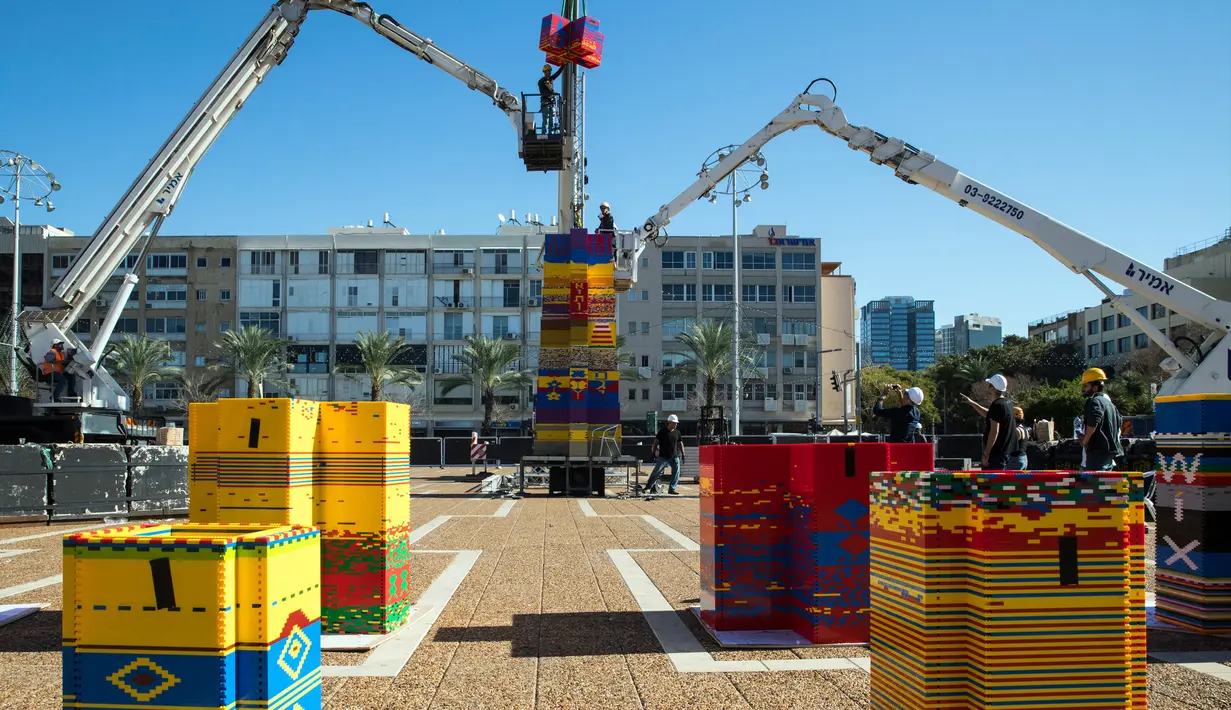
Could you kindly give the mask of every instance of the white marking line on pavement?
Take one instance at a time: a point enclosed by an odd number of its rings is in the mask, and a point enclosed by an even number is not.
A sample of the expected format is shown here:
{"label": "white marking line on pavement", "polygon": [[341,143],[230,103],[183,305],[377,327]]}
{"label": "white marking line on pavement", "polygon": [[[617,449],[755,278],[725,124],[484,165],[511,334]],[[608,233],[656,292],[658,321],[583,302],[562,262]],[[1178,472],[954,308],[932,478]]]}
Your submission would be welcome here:
{"label": "white marking line on pavement", "polygon": [[410,620],[404,627],[374,649],[363,663],[355,666],[322,666],[322,674],[327,677],[396,677],[403,669],[435,623],[481,554],[481,550],[451,551],[456,558],[425,591],[412,607]]}
{"label": "white marking line on pavement", "polygon": [[806,670],[860,670],[871,674],[871,658],[845,658],[726,661],[718,661],[708,652],[632,556],[633,552],[654,552],[699,551],[700,545],[653,516],[636,514],[598,515],[588,501],[579,498],[578,504],[585,517],[640,517],[679,544],[682,548],[638,549],[608,549],[607,553],[628,587],[652,630],[677,672],[684,673],[795,671]]}
{"label": "white marking line on pavement", "polygon": [[10,549],[8,550],[0,549],[0,560],[10,557],[14,557],[36,551],[32,549]]}
{"label": "white marking line on pavement", "polygon": [[502,503],[493,514],[486,515],[470,514],[440,515],[412,531],[409,536],[409,544],[413,545],[453,517],[488,518],[504,518],[508,516],[517,501],[511,500]]}
{"label": "white marking line on pavement", "polygon": [[58,529],[54,531],[14,538],[0,539],[0,545],[4,545],[38,539],[57,536],[61,536],[72,533],[99,529],[116,526],[116,524],[105,524],[82,527]]}
{"label": "white marking line on pavement", "polygon": [[17,595],[62,582],[62,575],[53,575],[55,576],[45,578],[31,582],[0,589],[0,598],[4,598]]}
{"label": "white marking line on pavement", "polygon": [[1205,652],[1157,652],[1148,654],[1149,659],[1186,668],[1227,682],[1231,682],[1231,667],[1223,664],[1231,661],[1231,652],[1223,651],[1209,651]]}

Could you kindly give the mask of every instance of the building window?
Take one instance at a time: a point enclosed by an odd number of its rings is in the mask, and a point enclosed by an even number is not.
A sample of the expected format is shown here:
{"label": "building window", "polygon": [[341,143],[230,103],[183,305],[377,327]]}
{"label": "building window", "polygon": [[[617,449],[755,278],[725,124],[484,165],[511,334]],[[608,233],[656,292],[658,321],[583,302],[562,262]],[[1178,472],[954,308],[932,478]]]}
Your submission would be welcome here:
{"label": "building window", "polygon": [[703,284],[702,289],[702,293],[703,301],[710,302],[728,302],[733,301],[733,286],[730,284]]}
{"label": "building window", "polygon": [[1109,356],[1114,354],[1115,342],[1114,340],[1107,340],[1102,343],[1102,352],[1103,356]]}
{"label": "building window", "polygon": [[689,251],[685,253],[685,269],[696,269],[696,251]]}
{"label": "building window", "polygon": [[146,332],[148,335],[163,334],[182,334],[186,332],[186,322],[184,317],[156,317],[146,319]]}
{"label": "building window", "polygon": [[202,289],[198,289],[196,292],[196,300],[200,302],[207,301],[207,290]]}
{"label": "building window", "polygon": [[358,300],[359,290],[358,286],[347,286],[347,307],[358,307]]}
{"label": "building window", "polygon": [[650,322],[641,322],[641,334],[648,334],[650,330]]}
{"label": "building window", "polygon": [[637,302],[637,290],[629,290],[627,298],[628,302]]}
{"label": "building window", "polygon": [[1128,327],[1131,323],[1130,319],[1124,314],[1119,314],[1117,317],[1117,323],[1120,328]]}
{"label": "building window", "polygon": [[1118,348],[1120,353],[1127,353],[1131,352],[1131,339],[1128,337],[1123,337],[1118,339]]}
{"label": "building window", "polygon": [[1097,334],[1099,331],[1099,324],[1098,319],[1087,322],[1087,334],[1090,335]]}
{"label": "building window", "polygon": [[1134,336],[1135,344],[1135,348],[1140,349],[1147,348],[1149,345],[1149,338],[1147,334],[1143,333],[1139,333]]}
{"label": "building window", "polygon": [[742,285],[742,301],[749,302],[772,302],[776,300],[776,286],[771,284]]}
{"label": "building window", "polygon": [[222,289],[224,290],[220,290],[219,295],[220,301],[226,302],[231,300],[231,291],[227,289]]}
{"label": "building window", "polygon": [[146,303],[152,305],[166,305],[173,306],[186,302],[187,290],[187,285],[160,285],[156,284],[146,287]]}
{"label": "building window", "polygon": [[744,252],[742,255],[742,268],[746,270],[776,270],[776,260],[774,252]]}
{"label": "building window", "polygon": [[449,340],[461,340],[463,337],[463,314],[457,313],[445,313],[443,316],[443,328],[442,339]]}
{"label": "building window", "polygon": [[649,302],[650,298],[649,297],[650,292],[647,288],[641,291],[641,300],[645,302]]}
{"label": "building window", "polygon": [[292,373],[325,374],[330,372],[329,361],[329,346],[313,345],[311,346],[291,346],[288,350],[288,362]]}
{"label": "building window", "polygon": [[702,268],[708,270],[714,268],[714,252],[703,252],[702,257]]}
{"label": "building window", "polygon": [[756,317],[749,319],[751,322],[752,332],[756,334],[766,334],[772,336],[776,333],[776,327],[777,319],[764,317]]}
{"label": "building window", "polygon": [[650,367],[650,357],[647,355],[641,355],[641,367]]}
{"label": "building window", "polygon": [[249,311],[240,313],[240,327],[254,327],[261,328],[268,331],[275,336],[281,334],[280,323],[280,314],[272,312]]}
{"label": "building window", "polygon": [[662,299],[666,302],[696,302],[696,284],[663,284],[662,289]]}
{"label": "building window", "polygon": [[207,257],[196,257],[196,268],[207,268],[208,264],[208,260]]}
{"label": "building window", "polygon": [[139,323],[138,318],[132,317],[121,317],[116,322],[113,333],[120,333],[135,334],[139,333]]}
{"label": "building window", "polygon": [[782,256],[782,269],[785,271],[789,270],[812,271],[816,270],[815,253],[784,253]]}
{"label": "building window", "polygon": [[187,254],[151,254],[147,256],[146,265],[147,270],[187,269]]}
{"label": "building window", "polygon": [[220,323],[219,329],[221,333],[225,333],[231,330],[231,321],[224,321]]}
{"label": "building window", "polygon": [[683,383],[664,383],[662,386],[662,397],[664,401],[686,400],[689,388],[695,389],[695,385],[690,385]]}
{"label": "building window", "polygon": [[91,322],[89,318],[78,318],[72,328],[72,332],[81,335],[88,335],[91,331]]}
{"label": "building window", "polygon": [[204,322],[196,322],[194,325],[194,333],[199,334],[206,334],[207,324]]}
{"label": "building window", "polygon": [[1104,332],[1110,331],[1115,329],[1115,316],[1106,316],[1102,318],[1102,328]]}
{"label": "building window", "polygon": [[74,256],[70,254],[53,254],[51,257],[51,268],[54,270],[65,270],[71,267]]}
{"label": "building window", "polygon": [[1167,309],[1163,306],[1159,304],[1151,304],[1151,318],[1155,319],[1167,317]]}
{"label": "building window", "polygon": [[206,367],[206,357],[203,355],[198,355],[194,357],[194,367]]}
{"label": "building window", "polygon": [[176,400],[180,398],[180,393],[178,385],[173,382],[156,382],[144,387],[144,396],[147,401],[161,401],[163,402]]}
{"label": "building window", "polygon": [[684,252],[680,251],[663,251],[661,254],[661,263],[663,269],[681,269],[685,268],[685,261]]}
{"label": "building window", "polygon": [[816,289],[814,285],[794,285],[792,286],[784,286],[784,290],[783,301],[789,303],[815,303],[816,297]]}
{"label": "building window", "polygon": [[220,257],[219,264],[220,268],[230,268],[232,265],[232,261],[231,257]]}
{"label": "building window", "polygon": [[492,316],[492,332],[490,337],[497,340],[502,339],[510,332],[509,327],[509,316]]}
{"label": "building window", "polygon": [[724,270],[734,270],[734,252],[721,252],[715,252],[715,269]]}

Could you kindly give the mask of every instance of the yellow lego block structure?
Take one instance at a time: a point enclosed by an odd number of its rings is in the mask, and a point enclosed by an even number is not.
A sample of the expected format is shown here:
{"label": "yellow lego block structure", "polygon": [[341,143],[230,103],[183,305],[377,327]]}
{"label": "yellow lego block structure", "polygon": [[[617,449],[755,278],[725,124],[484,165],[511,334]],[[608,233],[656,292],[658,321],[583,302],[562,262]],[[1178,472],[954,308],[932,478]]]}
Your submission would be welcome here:
{"label": "yellow lego block structure", "polygon": [[318,402],[295,399],[224,399],[217,402],[217,522],[313,525],[313,461],[319,406]]}
{"label": "yellow lego block structure", "polygon": [[189,430],[189,519],[193,522],[213,522],[218,519],[217,502],[218,462],[218,406],[212,403],[190,403],[188,420]]}
{"label": "yellow lego block structure", "polygon": [[69,535],[64,538],[63,705],[67,708],[320,708],[320,531],[300,526],[267,527],[235,524],[187,523],[119,527]]}

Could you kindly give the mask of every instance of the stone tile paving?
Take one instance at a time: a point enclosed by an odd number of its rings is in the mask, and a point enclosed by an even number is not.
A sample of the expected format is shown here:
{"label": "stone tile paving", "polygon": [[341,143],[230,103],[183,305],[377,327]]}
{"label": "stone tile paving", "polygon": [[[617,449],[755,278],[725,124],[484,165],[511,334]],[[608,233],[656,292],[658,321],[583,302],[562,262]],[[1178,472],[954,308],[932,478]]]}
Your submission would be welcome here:
{"label": "stone tile paving", "polygon": [[[869,676],[858,670],[727,673],[678,673],[651,630],[629,588],[607,554],[608,549],[660,549],[664,552],[633,552],[633,558],[704,647],[717,660],[867,657],[865,648],[733,651],[720,649],[696,622],[688,607],[697,604],[699,552],[681,551],[670,537],[637,517],[587,517],[577,501],[536,495],[517,502],[505,517],[452,517],[415,544],[418,550],[483,550],[481,555],[402,672],[395,678],[325,678],[325,707],[331,710],[426,708],[587,708],[821,708],[844,710],[868,707]],[[60,707],[60,585],[53,585],[2,600],[6,603],[49,602],[49,609],[0,630],[0,672],[6,680],[0,707],[27,710]],[[1151,709],[1231,708],[1231,684],[1177,665],[1151,663]],[[411,495],[412,526],[418,527],[440,515],[491,516],[501,502],[470,499],[470,484],[439,479],[437,469],[419,471],[413,485],[428,484]],[[688,496],[647,502],[612,499],[590,502],[597,516],[653,516],[695,542],[699,537],[698,501]],[[60,572],[58,536],[12,544],[34,552],[0,560],[0,588],[32,581]],[[1151,632],[1150,651],[1231,650],[1231,640],[1184,634]],[[451,554],[420,553],[415,555],[412,582],[416,597],[452,562]],[[6,539],[51,531],[45,526],[0,527],[0,551]],[[358,665],[368,653],[326,653],[327,665]],[[696,496],[696,485],[681,485],[683,492]]]}

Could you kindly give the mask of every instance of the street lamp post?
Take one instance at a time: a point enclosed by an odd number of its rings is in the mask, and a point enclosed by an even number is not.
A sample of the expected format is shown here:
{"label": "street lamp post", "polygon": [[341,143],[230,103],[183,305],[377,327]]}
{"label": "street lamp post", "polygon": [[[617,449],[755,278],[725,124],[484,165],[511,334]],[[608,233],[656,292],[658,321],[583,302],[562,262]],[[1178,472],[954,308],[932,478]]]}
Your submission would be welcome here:
{"label": "street lamp post", "polygon": [[31,200],[35,206],[45,206],[48,213],[56,209],[49,196],[61,188],[53,173],[47,172],[43,166],[26,156],[12,151],[0,150],[0,203],[4,202],[6,196],[13,200],[14,208],[11,317],[10,392],[13,396],[19,396],[18,361],[17,352],[20,341],[20,326],[18,317],[21,312],[20,207],[22,198]]}
{"label": "street lamp post", "polygon": [[[752,201],[751,189],[758,184],[762,190],[768,189],[768,168],[766,158],[757,151],[730,172],[724,187],[715,186],[704,197],[708,197],[710,203],[716,203],[718,195],[730,195],[732,199],[732,266],[733,270],[732,361],[732,422],[731,435],[738,436],[740,432],[742,389],[741,364],[741,297],[740,276],[741,264],[738,235],[738,207]],[[729,145],[712,152],[703,164],[699,176],[703,176],[724,160],[729,158],[739,146]]]}

